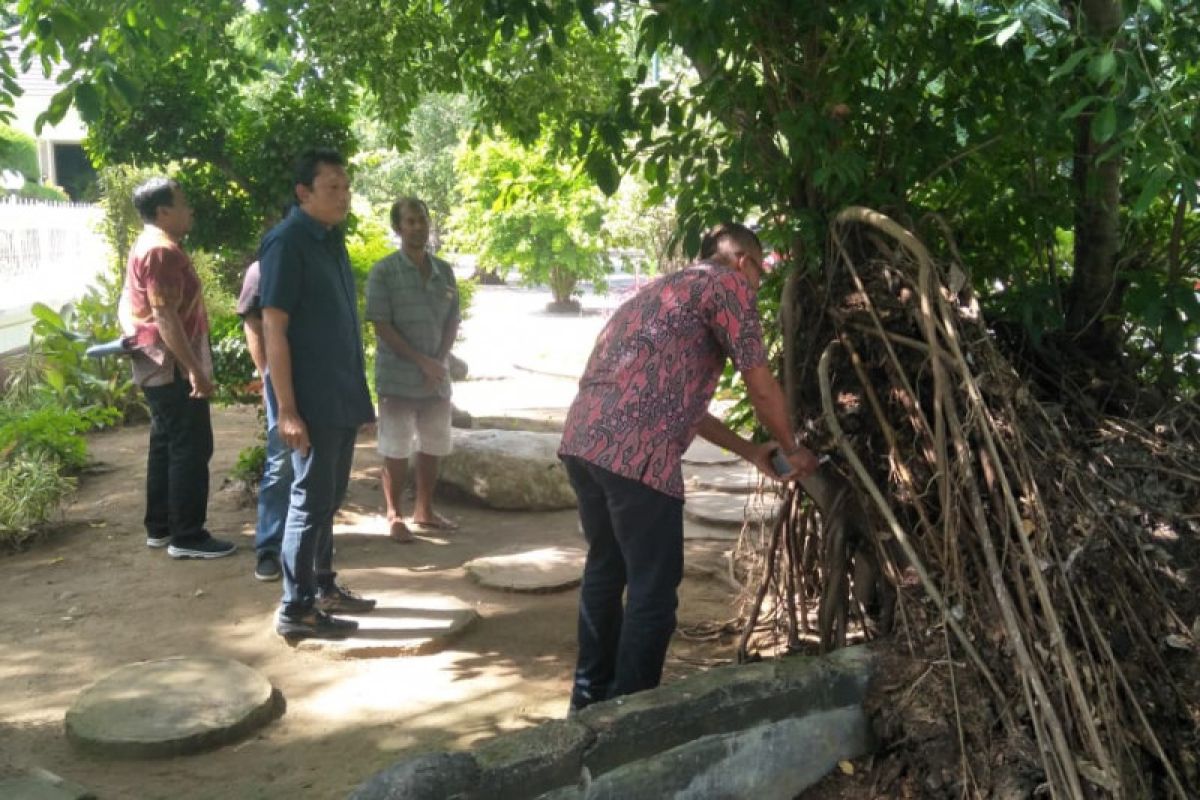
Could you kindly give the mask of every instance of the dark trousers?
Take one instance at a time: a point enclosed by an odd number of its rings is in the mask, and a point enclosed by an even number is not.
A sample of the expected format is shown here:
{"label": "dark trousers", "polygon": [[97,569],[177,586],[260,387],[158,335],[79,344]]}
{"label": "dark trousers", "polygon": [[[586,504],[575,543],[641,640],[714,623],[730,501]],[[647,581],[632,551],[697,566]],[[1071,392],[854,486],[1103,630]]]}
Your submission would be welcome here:
{"label": "dark trousers", "polygon": [[579,650],[570,707],[577,711],[592,703],[658,686],[669,642],[676,626],[677,590],[683,571],[683,501],[569,455],[562,459],[578,499],[580,516],[588,549],[580,593],[578,629]]}
{"label": "dark trousers", "polygon": [[281,554],[283,573],[282,613],[286,615],[302,615],[313,607],[318,588],[332,588],[336,575],[332,568],[333,552],[333,519],[346,494],[353,458],[357,429],[314,425],[308,425],[310,448],[304,457],[294,450],[290,453],[294,477],[292,483]]}
{"label": "dark trousers", "polygon": [[208,400],[189,397],[191,389],[190,382],[177,372],[171,384],[143,388],[151,414],[151,428],[147,463],[145,528],[150,536],[160,538],[169,535],[175,546],[187,546],[209,538],[205,526],[209,484],[208,464],[213,452],[213,438]]}

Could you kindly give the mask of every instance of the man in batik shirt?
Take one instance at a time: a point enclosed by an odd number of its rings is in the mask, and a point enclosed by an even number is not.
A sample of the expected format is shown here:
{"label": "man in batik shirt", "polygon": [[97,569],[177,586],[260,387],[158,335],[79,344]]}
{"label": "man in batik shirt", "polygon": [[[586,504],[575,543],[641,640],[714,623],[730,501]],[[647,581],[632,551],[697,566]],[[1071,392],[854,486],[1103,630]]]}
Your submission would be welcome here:
{"label": "man in batik shirt", "polygon": [[205,528],[209,481],[208,463],[214,449],[208,398],[213,390],[213,370],[208,338],[209,329],[200,281],[192,263],[179,244],[192,227],[193,211],[177,182],[157,177],[142,184],[133,193],[133,203],[145,226],[130,252],[119,311],[123,331],[135,348],[132,356],[134,380],[142,387],[152,416],[147,467],[145,523],[148,547],[166,547],[171,558],[213,559],[233,554],[237,545],[212,537]]}
{"label": "man in batik shirt", "polygon": [[[682,456],[696,434],[750,461],[771,478],[779,478],[771,464],[771,453],[779,447],[792,468],[788,479],[806,478],[818,468],[815,456],[796,441],[784,396],[767,363],[755,297],[762,275],[762,247],[755,233],[740,224],[723,224],[703,240],[699,263],[654,281],[618,309],[599,336],[567,418],[560,453],[577,496],[588,553],[581,589],[578,627],[579,651],[570,706],[575,712],[592,703],[657,686],[676,621],[677,589],[683,570],[683,505]],[[744,378],[756,416],[775,441],[757,445],[741,437],[706,411],[728,356]]]}

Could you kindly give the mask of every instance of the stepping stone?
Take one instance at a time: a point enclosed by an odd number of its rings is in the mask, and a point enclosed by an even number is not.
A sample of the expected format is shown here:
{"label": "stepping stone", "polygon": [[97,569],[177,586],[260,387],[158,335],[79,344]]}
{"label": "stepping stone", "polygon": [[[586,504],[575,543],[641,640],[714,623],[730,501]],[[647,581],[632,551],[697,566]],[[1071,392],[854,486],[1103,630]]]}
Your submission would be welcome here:
{"label": "stepping stone", "polygon": [[66,713],[66,737],[80,748],[110,756],[138,758],[175,756],[210,749],[238,739],[284,713],[282,698],[263,675],[241,663],[218,657],[183,656],[133,664],[120,668],[83,691]]}
{"label": "stepping stone", "polygon": [[295,644],[297,650],[318,653],[335,658],[382,658],[402,656],[424,655],[439,652],[478,620],[480,615],[453,598],[438,595],[386,594],[367,592],[367,596],[378,599],[378,604],[373,611],[362,615],[337,614],[357,620],[360,627],[353,636],[340,640],[304,639]]}
{"label": "stepping stone", "polygon": [[734,464],[742,461],[739,456],[715,445],[697,436],[682,457],[684,464],[701,465]]}
{"label": "stepping stone", "polygon": [[34,768],[28,775],[16,778],[0,779],[0,797],[9,800],[96,800],[96,795],[88,789],[40,768]]}
{"label": "stepping stone", "polygon": [[740,494],[751,494],[758,490],[760,481],[760,474],[756,467],[738,458],[735,464],[697,465],[684,464],[683,475],[686,486],[690,488],[708,489]]}
{"label": "stepping stone", "polygon": [[713,525],[685,517],[683,534],[685,540],[707,540],[736,541],[740,536],[740,526]]}
{"label": "stepping stone", "polygon": [[685,518],[712,525],[740,528],[745,520],[755,524],[764,522],[768,524],[773,522],[781,502],[778,496],[771,494],[760,497],[752,495],[744,495],[708,490],[697,490],[687,494],[684,510]]}
{"label": "stepping stone", "polygon": [[508,510],[557,510],[577,507],[577,500],[557,453],[561,440],[561,434],[524,431],[482,430],[455,430],[453,434],[453,451],[441,461],[439,481],[442,486],[451,486],[495,509]]}
{"label": "stepping stone", "polygon": [[580,583],[587,552],[579,548],[563,547],[547,547],[538,549],[487,556],[468,561],[464,566],[468,575],[483,586],[514,592],[547,593],[569,589]]}

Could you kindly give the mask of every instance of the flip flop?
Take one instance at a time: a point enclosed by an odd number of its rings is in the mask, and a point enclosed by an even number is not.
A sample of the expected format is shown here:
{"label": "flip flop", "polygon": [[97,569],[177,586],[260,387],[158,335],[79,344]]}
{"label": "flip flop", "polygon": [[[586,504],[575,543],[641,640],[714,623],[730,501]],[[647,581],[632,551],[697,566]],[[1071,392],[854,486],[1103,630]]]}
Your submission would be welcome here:
{"label": "flip flop", "polygon": [[410,530],[422,533],[445,532],[450,532],[458,530],[460,526],[456,523],[440,515],[435,515],[435,520],[427,522],[421,522],[414,520],[409,520],[406,524]]}
{"label": "flip flop", "polygon": [[397,520],[390,524],[388,537],[394,542],[402,544],[407,544],[414,543],[416,540],[410,528],[401,520]]}

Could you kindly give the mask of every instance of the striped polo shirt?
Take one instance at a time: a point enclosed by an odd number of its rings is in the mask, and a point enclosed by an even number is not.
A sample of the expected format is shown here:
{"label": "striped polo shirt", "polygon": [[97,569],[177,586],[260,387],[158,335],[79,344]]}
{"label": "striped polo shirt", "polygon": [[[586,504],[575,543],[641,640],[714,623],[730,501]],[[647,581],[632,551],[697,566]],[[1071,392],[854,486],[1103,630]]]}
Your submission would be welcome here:
{"label": "striped polo shirt", "polygon": [[[431,267],[429,280],[423,280],[418,267],[399,250],[378,261],[370,271],[366,288],[366,317],[369,321],[390,323],[411,347],[428,357],[437,357],[447,325],[459,322],[459,294],[450,264],[428,253]],[[426,387],[422,373],[416,364],[395,354],[383,341],[378,341],[375,372],[377,394],[413,398],[450,397],[451,389],[449,378],[437,387]]]}

